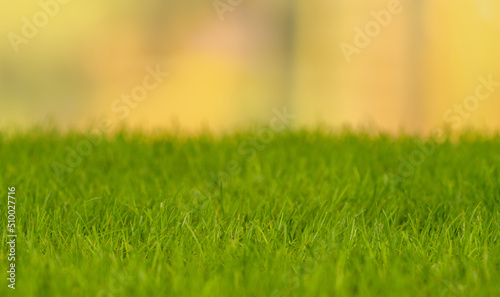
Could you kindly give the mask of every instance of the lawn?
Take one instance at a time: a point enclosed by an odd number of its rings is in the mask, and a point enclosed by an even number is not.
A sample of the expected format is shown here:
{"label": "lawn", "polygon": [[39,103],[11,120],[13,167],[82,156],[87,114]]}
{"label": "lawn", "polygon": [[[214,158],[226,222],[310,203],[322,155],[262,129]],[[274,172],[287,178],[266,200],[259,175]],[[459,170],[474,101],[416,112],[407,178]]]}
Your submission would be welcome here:
{"label": "lawn", "polygon": [[334,133],[320,129],[308,131],[284,131],[264,140],[251,131],[218,136],[205,133],[196,136],[162,133],[121,132],[102,139],[93,139],[84,133],[62,133],[48,129],[34,129],[26,132],[0,133],[0,183],[2,224],[7,225],[7,204],[9,188],[15,187],[16,281],[15,290],[8,288],[8,230],[2,227],[0,296],[260,296],[500,296],[500,137],[469,132],[450,140],[431,141],[409,135],[393,136],[346,131]]}

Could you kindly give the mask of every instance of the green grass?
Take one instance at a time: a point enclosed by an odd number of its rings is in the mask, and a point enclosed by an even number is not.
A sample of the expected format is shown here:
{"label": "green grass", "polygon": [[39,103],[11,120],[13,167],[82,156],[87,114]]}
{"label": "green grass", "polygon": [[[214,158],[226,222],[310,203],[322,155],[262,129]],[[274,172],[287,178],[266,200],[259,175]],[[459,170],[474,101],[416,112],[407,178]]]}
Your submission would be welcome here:
{"label": "green grass", "polygon": [[[330,134],[321,130],[278,133],[268,144],[258,143],[258,149],[249,144],[250,131],[216,138],[208,134],[192,137],[164,134],[119,133],[91,146],[91,151],[59,178],[53,169],[54,161],[66,166],[67,147],[75,149],[87,136],[76,133],[63,134],[53,131],[41,130],[0,136],[0,183],[2,224],[7,222],[7,187],[16,187],[17,279],[15,292],[7,288],[6,228],[2,228],[0,296],[370,296],[500,296],[500,170],[500,140],[498,135],[464,134],[456,141],[444,141],[404,178],[395,178],[402,161],[418,148],[419,138],[407,136],[394,137],[346,132]],[[210,177],[223,170],[220,181]]]}

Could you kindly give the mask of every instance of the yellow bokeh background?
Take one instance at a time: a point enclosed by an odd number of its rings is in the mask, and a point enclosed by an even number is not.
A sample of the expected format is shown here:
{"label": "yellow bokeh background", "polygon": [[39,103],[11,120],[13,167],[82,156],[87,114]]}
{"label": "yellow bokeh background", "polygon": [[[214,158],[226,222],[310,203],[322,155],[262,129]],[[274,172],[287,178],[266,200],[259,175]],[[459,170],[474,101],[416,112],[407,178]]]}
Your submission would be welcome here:
{"label": "yellow bokeh background", "polygon": [[[84,127],[105,117],[143,128],[181,127],[189,132],[207,128],[217,131],[226,131],[265,121],[271,116],[274,108],[286,108],[295,114],[297,127],[324,124],[335,127],[347,124],[394,132],[404,130],[424,133],[447,124],[444,114],[475,93],[481,76],[500,82],[500,2],[495,0],[433,1],[404,0],[272,1],[242,1],[231,6],[230,1],[163,1],[159,0],[86,2],[75,0],[62,4],[56,0],[22,1],[14,2],[2,1],[0,13],[0,76],[0,126],[31,125],[51,120],[63,127]],[[170,75],[122,120],[112,109],[112,103],[142,83],[147,67],[158,66]],[[500,87],[461,120],[459,127],[500,128]],[[349,63],[340,44],[354,44],[357,28],[365,29],[374,19],[373,13],[388,9],[389,5],[400,5],[402,12],[392,15],[389,23],[370,39],[369,45],[352,55]],[[47,6],[51,7],[53,13],[33,37],[13,47],[12,34],[23,37],[23,17],[30,21]],[[217,11],[217,3],[230,6],[225,12]]]}

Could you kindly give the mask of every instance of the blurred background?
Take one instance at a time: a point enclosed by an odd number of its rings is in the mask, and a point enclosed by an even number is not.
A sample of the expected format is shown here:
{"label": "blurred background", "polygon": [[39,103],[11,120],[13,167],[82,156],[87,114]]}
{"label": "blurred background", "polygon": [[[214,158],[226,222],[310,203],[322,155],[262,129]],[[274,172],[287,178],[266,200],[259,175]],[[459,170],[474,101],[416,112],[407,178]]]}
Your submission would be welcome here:
{"label": "blurred background", "polygon": [[[394,132],[402,130],[424,133],[450,123],[456,128],[470,126],[488,129],[499,129],[500,87],[487,82],[491,75],[493,82],[500,82],[500,1],[496,0],[412,0],[338,0],[334,1],[262,0],[189,0],[125,0],[85,1],[71,0],[11,1],[1,0],[0,25],[0,126],[28,126],[49,121],[63,128],[84,128],[105,118],[131,126],[138,126],[149,129],[179,127],[190,132],[208,128],[214,131],[227,131],[262,122],[267,123],[272,116],[272,109],[285,107],[296,116],[295,126],[327,125],[335,128],[347,124],[355,127],[367,127]],[[169,73],[164,78],[151,76],[151,69]],[[145,80],[150,87],[143,93]]]}

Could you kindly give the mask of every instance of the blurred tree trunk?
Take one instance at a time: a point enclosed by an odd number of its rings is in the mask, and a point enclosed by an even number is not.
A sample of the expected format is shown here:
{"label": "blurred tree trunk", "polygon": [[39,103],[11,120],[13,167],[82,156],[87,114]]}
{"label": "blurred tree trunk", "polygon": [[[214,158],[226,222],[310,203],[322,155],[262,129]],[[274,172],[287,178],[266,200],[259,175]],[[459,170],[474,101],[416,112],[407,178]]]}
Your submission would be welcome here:
{"label": "blurred tree trunk", "polygon": [[409,4],[413,6],[410,10],[412,19],[409,33],[412,37],[408,45],[411,59],[410,69],[410,73],[412,84],[409,90],[409,101],[405,112],[409,120],[408,124],[411,125],[410,129],[416,131],[421,131],[425,121],[424,114],[425,110],[425,100],[423,90],[424,87],[422,78],[424,75],[424,70],[422,65],[424,65],[423,52],[425,48],[423,43],[425,39],[423,35],[425,30],[424,25],[424,19],[423,10],[425,5],[424,0],[416,1]]}
{"label": "blurred tree trunk", "polygon": [[286,2],[284,22],[285,23],[284,42],[284,47],[285,65],[284,69],[285,73],[285,87],[286,89],[284,95],[284,105],[288,107],[289,112],[296,112],[292,110],[296,91],[295,87],[296,83],[295,79],[296,63],[296,44],[298,19],[297,8],[298,10],[297,0],[288,0]]}

